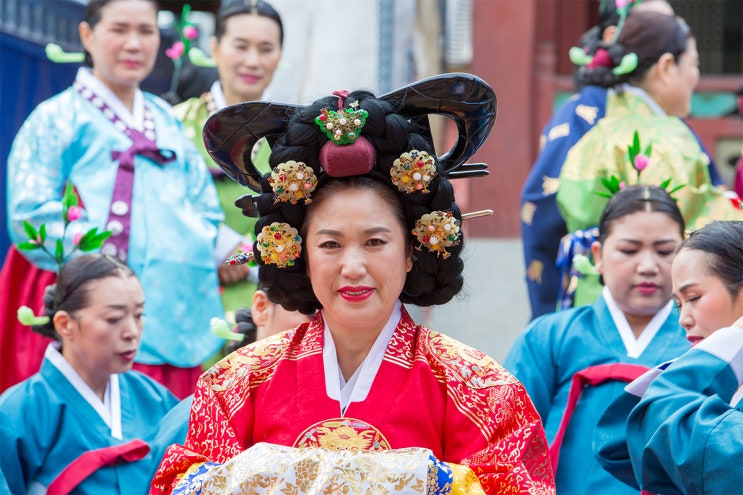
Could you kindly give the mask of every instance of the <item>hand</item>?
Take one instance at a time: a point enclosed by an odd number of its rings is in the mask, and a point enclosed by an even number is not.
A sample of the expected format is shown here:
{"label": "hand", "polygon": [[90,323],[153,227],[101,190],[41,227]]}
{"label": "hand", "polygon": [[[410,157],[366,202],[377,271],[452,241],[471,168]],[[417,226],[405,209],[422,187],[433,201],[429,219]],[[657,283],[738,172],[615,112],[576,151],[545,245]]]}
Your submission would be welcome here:
{"label": "hand", "polygon": [[227,286],[243,280],[247,278],[250,271],[250,267],[248,264],[232,265],[221,264],[217,269],[220,286]]}

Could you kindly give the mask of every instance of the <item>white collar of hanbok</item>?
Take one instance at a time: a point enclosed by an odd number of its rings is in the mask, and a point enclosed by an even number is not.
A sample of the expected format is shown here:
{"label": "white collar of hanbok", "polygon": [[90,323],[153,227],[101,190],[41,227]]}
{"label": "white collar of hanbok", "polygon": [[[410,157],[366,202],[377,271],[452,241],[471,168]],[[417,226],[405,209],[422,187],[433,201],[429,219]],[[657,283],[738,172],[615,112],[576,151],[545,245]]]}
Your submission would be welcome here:
{"label": "white collar of hanbok", "polygon": [[97,78],[93,74],[89,68],[82,67],[77,71],[76,80],[83,84],[105,102],[112,111],[130,128],[140,131],[144,131],[144,126],[145,104],[142,92],[138,89],[135,91],[131,113],[116,95]]}
{"label": "white collar of hanbok", "polygon": [[118,375],[112,374],[105,390],[103,403],[60,352],[61,342],[52,342],[46,348],[45,357],[54,367],[58,369],[68,381],[93,408],[111,430],[111,436],[118,439],[122,439],[121,412],[120,392]]}
{"label": "white collar of hanbok", "polygon": [[607,287],[603,287],[602,296],[606,303],[612,318],[625,346],[627,356],[633,358],[638,358],[644,351],[650,343],[670,314],[673,306],[673,301],[670,301],[656,313],[647,325],[638,338],[636,338],[624,314],[617,304]]}
{"label": "white collar of hanbok", "polygon": [[[220,110],[228,106],[226,100],[221,84],[221,80],[217,80],[211,85],[210,92],[217,111]],[[268,89],[265,89],[261,97],[261,101],[268,101],[269,97]]]}
{"label": "white collar of hanbok", "polygon": [[[667,116],[666,112],[660,106],[654,99],[651,95],[641,88],[630,84],[624,83],[626,84],[621,85],[622,91],[632,94],[638,97],[644,101],[650,108],[653,113],[658,116]],[[617,92],[613,89],[609,90],[613,92]]]}
{"label": "white collar of hanbok", "polygon": [[397,300],[390,317],[375,341],[366,357],[347,383],[344,378],[338,362],[337,354],[332,335],[323,314],[323,318],[325,322],[323,356],[326,391],[329,398],[340,401],[341,417],[351,402],[361,402],[366,399],[383,359],[392,336],[401,318],[401,303]]}

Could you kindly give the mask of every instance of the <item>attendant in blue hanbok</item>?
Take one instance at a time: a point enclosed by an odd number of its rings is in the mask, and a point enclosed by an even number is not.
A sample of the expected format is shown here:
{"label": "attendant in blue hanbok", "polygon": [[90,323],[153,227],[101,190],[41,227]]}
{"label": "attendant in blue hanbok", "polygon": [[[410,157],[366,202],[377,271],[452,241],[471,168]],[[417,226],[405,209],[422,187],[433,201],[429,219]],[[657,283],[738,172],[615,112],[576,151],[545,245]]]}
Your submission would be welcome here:
{"label": "attendant in blue hanbok", "polygon": [[684,221],[675,203],[665,190],[651,186],[630,186],[615,194],[604,211],[599,226],[599,238],[592,246],[596,267],[605,285],[601,297],[593,304],[546,315],[534,320],[514,344],[504,364],[525,386],[545,425],[558,493],[573,494],[629,494],[638,492],[615,479],[593,459],[591,445],[594,428],[604,407],[621,393],[625,382],[631,381],[649,368],[679,355],[689,348],[671,300],[671,263],[676,246],[681,242],[684,231]]}
{"label": "attendant in blue hanbok", "polygon": [[[45,223],[50,242],[63,237],[61,194],[69,181],[74,186],[83,208],[82,215],[68,230],[62,242],[69,253],[76,235],[93,227],[113,233],[101,250],[126,262],[140,278],[148,303],[147,326],[135,365],[168,386],[180,398],[192,393],[204,361],[218,351],[222,343],[209,329],[210,318],[222,316],[214,254],[217,226],[223,217],[211,177],[200,153],[187,137],[169,105],[157,97],[139,90],[139,84],[153,68],[159,42],[156,1],[150,0],[99,0],[90,2],[80,29],[81,39],[92,62],[92,68],[80,68],[73,86],[39,105],[22,126],[11,149],[8,162],[8,222],[13,243],[25,240],[24,220],[35,226]],[[43,288],[54,280],[54,263],[39,250],[19,252],[14,248],[9,252],[0,278],[0,347],[15,350],[14,357],[0,363],[0,391],[38,371],[47,342],[17,325],[14,312],[23,304],[41,310]]]}
{"label": "attendant in blue hanbok", "polygon": [[11,493],[16,495],[46,493],[58,495],[69,493],[105,495],[110,494],[148,494],[152,477],[167,444],[185,439],[189,401],[174,409],[178,401],[166,388],[147,376],[131,370],[144,325],[144,295],[141,285],[131,269],[110,255],[87,254],[71,259],[61,270],[56,284],[46,289],[45,316],[33,321],[33,330],[55,341],[47,347],[40,372],[4,392],[0,397],[0,463]]}
{"label": "attendant in blue hanbok", "polygon": [[[605,116],[610,89],[592,83],[587,85],[558,108],[544,129],[540,138],[540,152],[525,182],[521,197],[521,212],[522,242],[532,319],[557,310],[562,280],[561,268],[557,264],[560,241],[568,232],[565,222],[558,209],[556,199],[560,173],[569,151]],[[610,41],[615,34],[618,16],[612,2],[606,2],[601,11],[601,25],[595,29],[602,31],[604,41]],[[664,0],[644,1],[631,8],[633,12],[652,11],[673,15],[673,8]],[[713,185],[723,184],[707,151],[709,170]],[[587,77],[592,69],[585,67],[579,67],[577,78]],[[583,244],[587,251],[593,240],[588,231]]]}
{"label": "attendant in blue hanbok", "polygon": [[693,233],[680,246],[672,267],[673,295],[680,309],[680,322],[694,348],[681,357],[649,372],[627,386],[625,391],[602,416],[594,440],[596,455],[605,468],[625,482],[653,492],[666,494],[689,493],[739,493],[743,477],[738,472],[736,458],[743,453],[743,417],[740,413],[741,383],[743,379],[743,263],[743,221],[716,221]]}

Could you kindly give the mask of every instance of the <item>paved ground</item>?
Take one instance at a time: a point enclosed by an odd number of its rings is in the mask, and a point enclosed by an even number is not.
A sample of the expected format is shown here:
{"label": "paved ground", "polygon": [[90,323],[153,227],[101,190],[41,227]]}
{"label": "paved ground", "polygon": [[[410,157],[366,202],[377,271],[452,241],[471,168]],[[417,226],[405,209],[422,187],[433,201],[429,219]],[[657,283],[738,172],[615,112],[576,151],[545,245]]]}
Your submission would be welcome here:
{"label": "paved ground", "polygon": [[446,305],[438,306],[425,310],[415,307],[409,308],[414,319],[432,329],[451,336],[488,354],[498,361],[502,362],[516,337],[527,325],[530,313],[526,288],[520,239],[470,239],[465,248],[465,284],[462,292]]}

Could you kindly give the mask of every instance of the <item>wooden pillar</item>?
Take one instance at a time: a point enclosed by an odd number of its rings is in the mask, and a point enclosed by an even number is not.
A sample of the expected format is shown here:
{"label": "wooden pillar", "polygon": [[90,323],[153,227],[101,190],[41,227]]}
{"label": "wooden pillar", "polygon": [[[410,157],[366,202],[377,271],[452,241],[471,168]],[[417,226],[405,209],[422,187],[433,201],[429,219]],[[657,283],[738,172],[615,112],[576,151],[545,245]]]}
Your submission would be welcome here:
{"label": "wooden pillar", "polygon": [[469,237],[520,237],[519,210],[520,191],[532,162],[534,145],[531,141],[534,117],[533,110],[536,0],[473,0],[473,29],[474,57],[470,71],[486,80],[494,89],[498,99],[498,117],[492,134],[472,160],[488,163],[490,172],[488,177],[471,180],[468,210],[494,209],[494,216],[474,220],[467,227]]}

